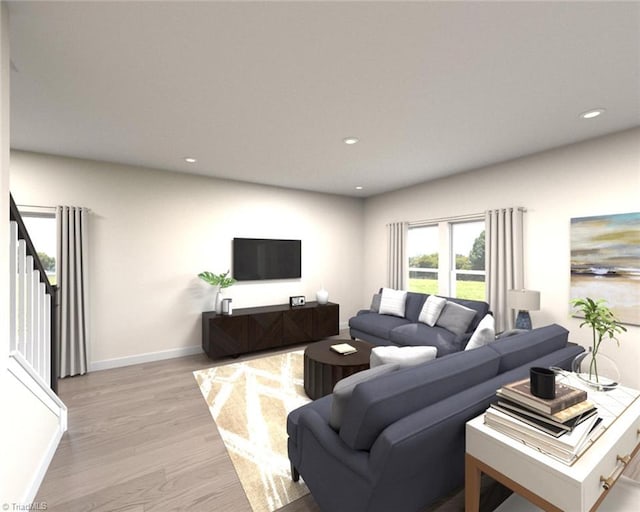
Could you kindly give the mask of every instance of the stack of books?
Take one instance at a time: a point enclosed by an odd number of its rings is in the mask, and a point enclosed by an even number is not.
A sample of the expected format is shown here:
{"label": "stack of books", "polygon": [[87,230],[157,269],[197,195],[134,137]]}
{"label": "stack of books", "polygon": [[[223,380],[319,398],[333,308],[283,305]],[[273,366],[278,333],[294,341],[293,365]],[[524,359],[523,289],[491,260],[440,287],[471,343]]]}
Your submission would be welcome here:
{"label": "stack of books", "polygon": [[594,404],[588,400],[586,391],[564,384],[556,384],[556,397],[552,399],[544,399],[534,396],[530,390],[530,378],[505,385],[497,391],[498,400],[485,412],[485,423],[495,429],[539,451],[547,454],[566,464],[572,464],[588,447],[602,431],[601,422]]}

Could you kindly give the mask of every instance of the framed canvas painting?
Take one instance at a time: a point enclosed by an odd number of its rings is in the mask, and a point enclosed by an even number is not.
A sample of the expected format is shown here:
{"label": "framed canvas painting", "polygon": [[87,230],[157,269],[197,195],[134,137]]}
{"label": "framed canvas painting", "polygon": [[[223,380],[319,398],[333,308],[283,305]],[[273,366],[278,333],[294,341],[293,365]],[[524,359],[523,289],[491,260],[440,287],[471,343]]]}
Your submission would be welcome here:
{"label": "framed canvas painting", "polygon": [[589,297],[593,299],[605,299],[608,305],[621,322],[640,326],[640,212],[575,218],[571,218],[571,280],[570,293],[571,299]]}

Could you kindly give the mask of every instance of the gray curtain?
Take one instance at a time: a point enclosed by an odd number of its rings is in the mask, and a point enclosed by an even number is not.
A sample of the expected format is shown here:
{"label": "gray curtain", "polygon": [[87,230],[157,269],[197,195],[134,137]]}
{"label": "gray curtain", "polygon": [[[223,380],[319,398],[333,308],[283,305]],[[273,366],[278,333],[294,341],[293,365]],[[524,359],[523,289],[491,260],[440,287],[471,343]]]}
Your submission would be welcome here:
{"label": "gray curtain", "polygon": [[395,222],[387,225],[388,241],[387,247],[388,251],[387,260],[388,264],[387,275],[387,287],[400,290],[406,289],[406,277],[408,261],[407,262],[406,244],[408,229],[408,223],[404,222]]}
{"label": "gray curtain", "polygon": [[57,232],[57,246],[58,300],[59,304],[57,312],[58,316],[59,362],[59,377],[81,375],[87,373],[87,361],[88,307],[87,303],[88,225],[88,212],[85,208],[58,206],[56,210]]}
{"label": "gray curtain", "polygon": [[524,268],[523,261],[523,208],[508,208],[487,211],[485,219],[486,237],[486,285],[487,300],[494,314],[496,326],[496,333],[513,328],[514,321],[512,312],[507,303],[507,289],[522,289]]}

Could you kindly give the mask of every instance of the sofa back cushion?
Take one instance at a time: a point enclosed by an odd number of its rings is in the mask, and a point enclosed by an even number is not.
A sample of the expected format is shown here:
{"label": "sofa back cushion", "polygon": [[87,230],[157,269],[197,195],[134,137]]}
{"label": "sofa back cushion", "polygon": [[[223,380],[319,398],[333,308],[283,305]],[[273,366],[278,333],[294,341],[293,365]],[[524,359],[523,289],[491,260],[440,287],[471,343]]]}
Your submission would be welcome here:
{"label": "sofa back cushion", "polygon": [[568,338],[568,330],[556,324],[545,326],[531,330],[524,333],[497,340],[486,346],[496,352],[500,357],[499,373],[506,372],[560,349],[564,348],[567,344]]}
{"label": "sofa back cushion", "polygon": [[498,372],[500,357],[496,352],[485,346],[476,350],[456,353],[413,367],[398,370],[394,372],[360,384],[355,387],[345,409],[339,434],[345,443],[353,449],[368,450],[380,433],[389,425],[401,418],[418,410],[495,376]]}
{"label": "sofa back cushion", "polygon": [[419,316],[423,306],[428,296],[428,295],[420,293],[412,292],[407,292],[405,312],[405,318],[411,322],[418,322]]}

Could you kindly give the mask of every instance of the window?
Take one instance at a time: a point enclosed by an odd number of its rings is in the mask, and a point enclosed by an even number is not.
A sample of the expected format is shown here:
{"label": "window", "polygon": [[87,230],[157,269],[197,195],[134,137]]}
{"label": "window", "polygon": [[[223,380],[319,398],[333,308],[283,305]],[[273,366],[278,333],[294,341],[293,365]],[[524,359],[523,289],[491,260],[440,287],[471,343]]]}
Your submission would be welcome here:
{"label": "window", "polygon": [[409,290],[423,293],[434,294],[438,294],[438,278],[439,246],[438,241],[439,237],[438,226],[434,226],[418,227],[409,229],[408,241],[409,269]]}
{"label": "window", "polygon": [[409,227],[407,244],[409,263],[409,290],[419,292],[444,296],[480,300],[485,300],[485,240],[484,235],[485,225],[484,220],[472,219],[464,222],[457,222],[446,220],[429,225],[422,224]]}
{"label": "window", "polygon": [[450,225],[451,231],[451,253],[453,260],[451,264],[452,271],[451,273],[450,296],[460,298],[479,300],[485,300],[485,230],[484,221],[456,223]]}
{"label": "window", "polygon": [[21,215],[32,242],[44,268],[50,283],[54,286],[57,282],[56,267],[57,242],[55,213],[51,212],[42,213],[42,212],[35,213],[30,211],[20,211]]}

